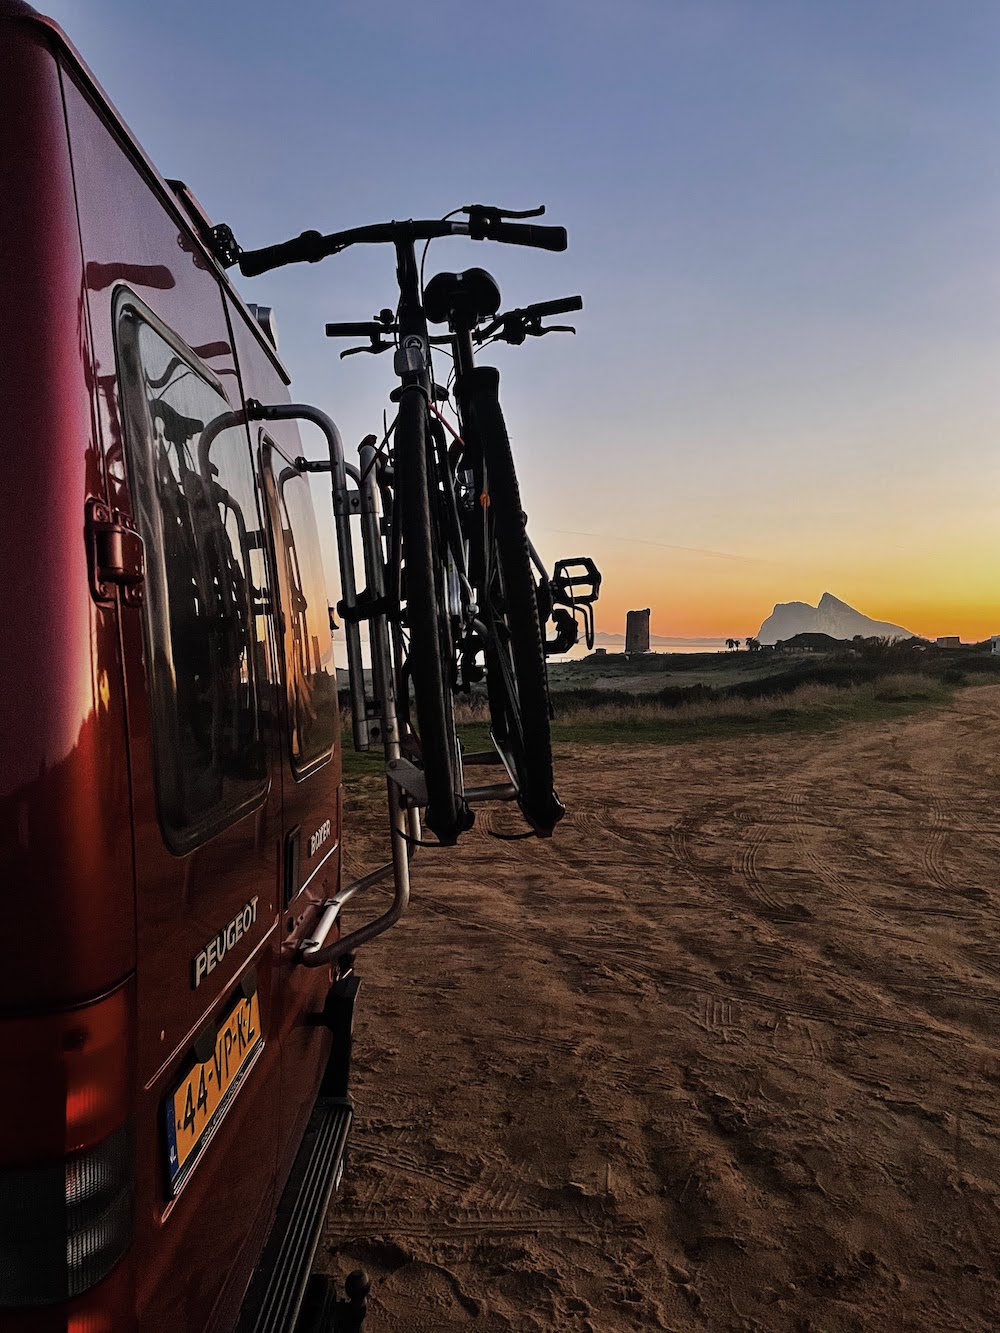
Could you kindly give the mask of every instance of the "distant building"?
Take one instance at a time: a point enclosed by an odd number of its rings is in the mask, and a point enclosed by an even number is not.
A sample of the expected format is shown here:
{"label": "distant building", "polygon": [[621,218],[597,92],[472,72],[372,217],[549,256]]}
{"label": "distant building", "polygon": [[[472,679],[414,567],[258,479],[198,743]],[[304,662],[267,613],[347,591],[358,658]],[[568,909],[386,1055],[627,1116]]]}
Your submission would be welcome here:
{"label": "distant building", "polygon": [[956,648],[961,647],[961,643],[960,636],[940,636],[936,638],[936,646],[940,648]]}
{"label": "distant building", "polygon": [[625,654],[639,654],[648,652],[650,647],[650,633],[649,629],[650,615],[650,608],[642,610],[632,610],[627,612]]}
{"label": "distant building", "polygon": [[994,655],[1000,656],[1000,635],[994,635],[990,637],[991,649],[991,654]]}
{"label": "distant building", "polygon": [[597,656],[603,655],[607,655],[607,649],[603,647],[598,647],[594,649],[594,655]]}
{"label": "distant building", "polygon": [[775,649],[780,652],[833,652],[842,650],[850,646],[850,641],[839,640],[829,635],[819,632],[802,632],[786,640],[781,640],[775,645]]}

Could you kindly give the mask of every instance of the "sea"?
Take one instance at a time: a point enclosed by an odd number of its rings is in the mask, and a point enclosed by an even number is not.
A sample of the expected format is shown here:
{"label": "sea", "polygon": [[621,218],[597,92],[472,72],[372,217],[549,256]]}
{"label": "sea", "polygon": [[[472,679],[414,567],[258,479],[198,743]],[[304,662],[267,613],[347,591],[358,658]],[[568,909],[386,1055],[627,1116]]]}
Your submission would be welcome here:
{"label": "sea", "polygon": [[[720,652],[726,650],[726,639],[720,638],[688,639],[684,638],[666,639],[653,643],[650,650],[651,654],[687,654]],[[592,652],[581,641],[569,653],[548,658],[552,662],[564,662],[578,660],[588,657]],[[606,637],[595,643],[595,649],[603,649],[609,654],[624,653],[625,637],[617,638]],[[347,669],[346,645],[341,631],[334,635],[335,662],[338,668]],[[366,669],[370,664],[367,640],[362,640],[362,652]]]}
{"label": "sea", "polygon": [[[670,639],[664,638],[651,644],[650,652],[654,654],[687,654],[725,651],[727,641],[723,638],[688,639],[684,638]],[[609,654],[625,652],[625,639],[605,637],[595,643],[595,650],[603,648]],[[591,651],[581,642],[569,654],[549,660],[560,661],[577,660],[591,655]]]}

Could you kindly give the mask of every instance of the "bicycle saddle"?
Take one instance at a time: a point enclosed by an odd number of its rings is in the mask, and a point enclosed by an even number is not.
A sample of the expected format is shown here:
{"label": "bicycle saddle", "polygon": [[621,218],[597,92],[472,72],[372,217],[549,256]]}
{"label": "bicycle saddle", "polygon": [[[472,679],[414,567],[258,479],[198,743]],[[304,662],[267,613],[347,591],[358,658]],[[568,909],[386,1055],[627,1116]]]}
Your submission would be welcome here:
{"label": "bicycle saddle", "polygon": [[430,323],[447,323],[451,326],[462,326],[470,328],[481,320],[493,316],[499,309],[502,300],[499,288],[490,274],[481,268],[472,268],[459,273],[448,272],[440,273],[431,278],[424,288],[424,308],[426,317]]}

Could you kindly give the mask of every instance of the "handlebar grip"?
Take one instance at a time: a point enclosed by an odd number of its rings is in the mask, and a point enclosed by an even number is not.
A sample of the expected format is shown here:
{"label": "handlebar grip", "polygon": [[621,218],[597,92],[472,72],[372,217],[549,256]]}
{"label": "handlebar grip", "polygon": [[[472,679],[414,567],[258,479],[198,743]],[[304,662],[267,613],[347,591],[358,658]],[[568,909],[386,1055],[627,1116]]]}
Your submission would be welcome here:
{"label": "handlebar grip", "polygon": [[263,273],[290,263],[303,261],[314,262],[323,257],[322,244],[323,236],[317,231],[305,231],[300,236],[286,242],[255,250],[241,252],[238,262],[241,273],[247,277],[257,276]]}
{"label": "handlebar grip", "polygon": [[565,228],[530,224],[522,224],[499,221],[490,226],[488,233],[488,239],[504,243],[519,245],[559,252],[567,249],[567,233]]}
{"label": "handlebar grip", "polygon": [[583,298],[578,295],[571,297],[533,304],[525,309],[524,315],[534,318],[542,318],[583,310]]}
{"label": "handlebar grip", "polygon": [[325,327],[326,337],[373,337],[388,332],[385,326],[376,322],[359,322],[357,323],[327,323]]}

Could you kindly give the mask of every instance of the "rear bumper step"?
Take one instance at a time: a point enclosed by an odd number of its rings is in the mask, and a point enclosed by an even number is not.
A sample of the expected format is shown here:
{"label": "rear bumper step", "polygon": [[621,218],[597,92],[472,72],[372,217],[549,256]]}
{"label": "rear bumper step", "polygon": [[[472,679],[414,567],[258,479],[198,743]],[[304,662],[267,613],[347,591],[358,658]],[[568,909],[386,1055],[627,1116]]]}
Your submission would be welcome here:
{"label": "rear bumper step", "polygon": [[274,1226],[242,1306],[236,1333],[292,1333],[299,1315],[328,1206],[342,1174],[353,1111],[349,1098],[318,1098],[280,1202]]}

